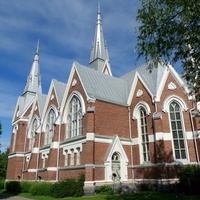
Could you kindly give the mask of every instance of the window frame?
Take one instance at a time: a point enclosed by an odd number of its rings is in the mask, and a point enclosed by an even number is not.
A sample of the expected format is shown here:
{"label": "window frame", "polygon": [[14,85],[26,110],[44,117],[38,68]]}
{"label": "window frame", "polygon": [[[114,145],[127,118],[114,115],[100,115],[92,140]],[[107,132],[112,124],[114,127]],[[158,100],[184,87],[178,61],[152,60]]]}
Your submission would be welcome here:
{"label": "window frame", "polygon": [[[170,101],[168,105],[168,112],[170,128],[170,132],[172,137],[172,144],[174,160],[177,161],[187,161],[189,160],[188,149],[186,135],[184,119],[183,114],[183,109],[181,105],[178,101],[174,99],[175,100]],[[173,131],[175,132],[176,131],[177,133],[178,129],[174,130],[173,130],[172,123],[170,107],[172,103],[176,103],[179,107],[179,112],[180,118],[179,123],[180,121],[179,125],[181,122],[182,137],[181,139],[183,140],[184,144],[185,158],[182,158],[180,155],[180,158],[177,158],[176,155],[176,150],[175,146],[174,139]],[[180,154],[181,149],[179,147],[179,156]],[[179,145],[180,147],[180,140],[178,140]],[[177,125],[178,127],[178,124]]]}
{"label": "window frame", "polygon": [[[54,125],[56,118],[56,112],[54,108],[52,107],[50,107],[49,111],[48,109],[48,114],[46,116],[45,130],[44,145],[48,145],[51,144],[54,134]],[[52,114],[54,115],[50,116],[52,112],[54,113]]]}
{"label": "window frame", "polygon": [[69,103],[68,104],[67,114],[66,129],[66,138],[72,138],[77,137],[81,135],[82,135],[83,127],[83,105],[81,100],[78,96],[74,94],[70,99]]}

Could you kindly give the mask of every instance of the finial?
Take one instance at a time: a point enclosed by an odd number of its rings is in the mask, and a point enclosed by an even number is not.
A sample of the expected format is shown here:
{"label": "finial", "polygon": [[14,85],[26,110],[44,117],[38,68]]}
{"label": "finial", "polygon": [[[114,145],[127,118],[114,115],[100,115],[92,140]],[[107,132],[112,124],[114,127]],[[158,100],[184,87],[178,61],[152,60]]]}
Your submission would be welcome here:
{"label": "finial", "polygon": [[100,1],[98,1],[98,15],[100,12]]}
{"label": "finial", "polygon": [[39,37],[38,40],[36,50],[36,54],[39,54]]}

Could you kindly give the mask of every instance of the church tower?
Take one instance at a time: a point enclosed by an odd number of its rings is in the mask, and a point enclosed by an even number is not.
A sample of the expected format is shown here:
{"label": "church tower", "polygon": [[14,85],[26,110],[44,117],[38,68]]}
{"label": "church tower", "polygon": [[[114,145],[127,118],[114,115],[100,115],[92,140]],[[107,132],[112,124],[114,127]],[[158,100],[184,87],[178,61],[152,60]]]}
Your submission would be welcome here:
{"label": "church tower", "polygon": [[24,108],[26,108],[35,96],[35,95],[37,92],[42,93],[41,79],[39,63],[39,39],[36,47],[36,51],[32,65],[30,72],[28,76],[25,88],[22,96],[25,98],[24,103]]}
{"label": "church tower", "polygon": [[108,51],[104,38],[102,24],[100,8],[100,4],[99,3],[98,8],[97,19],[94,40],[91,52],[90,58],[89,67],[98,71],[100,71],[103,73],[105,73],[112,76],[112,74],[110,66],[110,62],[109,58]]}

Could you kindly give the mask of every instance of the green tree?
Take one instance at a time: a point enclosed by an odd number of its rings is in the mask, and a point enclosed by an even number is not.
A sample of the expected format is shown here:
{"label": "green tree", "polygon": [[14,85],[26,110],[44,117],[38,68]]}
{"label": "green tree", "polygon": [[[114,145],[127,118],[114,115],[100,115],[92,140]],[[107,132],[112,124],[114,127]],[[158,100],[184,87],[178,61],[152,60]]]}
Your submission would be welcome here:
{"label": "green tree", "polygon": [[138,28],[138,33],[136,49],[138,53],[138,58],[143,57],[148,61],[154,59],[153,65],[149,65],[149,68],[154,67],[154,64],[162,60],[173,63],[181,61],[183,69],[183,76],[194,90],[197,95],[198,100],[200,100],[200,91],[199,93],[200,78],[200,17],[199,13],[200,9],[200,0],[140,0],[142,4],[141,9],[138,9],[137,20],[140,24]]}
{"label": "green tree", "polygon": [[5,179],[6,177],[7,164],[8,160],[9,148],[7,148],[7,149],[5,152],[1,152],[0,150],[0,179]]}

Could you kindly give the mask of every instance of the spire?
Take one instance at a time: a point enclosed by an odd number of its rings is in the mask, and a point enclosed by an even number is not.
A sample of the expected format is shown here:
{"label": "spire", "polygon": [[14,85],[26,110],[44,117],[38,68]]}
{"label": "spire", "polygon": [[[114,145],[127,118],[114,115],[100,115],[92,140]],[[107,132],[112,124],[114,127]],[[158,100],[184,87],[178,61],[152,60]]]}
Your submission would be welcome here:
{"label": "spire", "polygon": [[[105,67],[105,62],[107,61],[107,69],[108,67],[110,71],[110,64],[108,52],[107,47],[105,43],[103,32],[101,16],[100,7],[100,3],[98,3],[98,8],[97,17],[96,28],[95,32],[94,41],[91,52],[89,65],[91,69],[92,68],[95,69],[95,70],[103,72]],[[110,73],[111,75],[111,70]]]}
{"label": "spire", "polygon": [[23,97],[26,93],[31,92],[29,93],[34,93],[38,92],[42,93],[41,80],[40,70],[39,65],[39,38],[38,40],[36,50],[36,51],[33,62],[29,75],[27,79],[27,82],[25,87]]}

